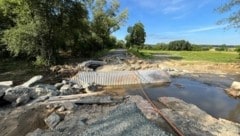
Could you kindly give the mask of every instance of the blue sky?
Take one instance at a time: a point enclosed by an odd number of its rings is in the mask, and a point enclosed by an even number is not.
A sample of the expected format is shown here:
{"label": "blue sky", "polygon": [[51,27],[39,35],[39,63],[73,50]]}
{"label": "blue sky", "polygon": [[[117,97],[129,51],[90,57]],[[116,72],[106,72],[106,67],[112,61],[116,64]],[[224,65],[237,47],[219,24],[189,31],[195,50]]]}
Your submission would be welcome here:
{"label": "blue sky", "polygon": [[127,9],[129,13],[128,19],[124,26],[119,30],[112,35],[116,36],[119,39],[124,39],[127,34],[127,27],[132,26],[136,23],[140,21],[144,24],[147,35],[145,43],[153,44],[158,43],[184,39],[196,44],[220,44],[240,45],[240,32],[233,29],[224,29],[226,25],[217,25],[217,21],[227,16],[227,14],[220,14],[213,10],[226,2],[228,0],[119,0],[121,6],[120,10]]}

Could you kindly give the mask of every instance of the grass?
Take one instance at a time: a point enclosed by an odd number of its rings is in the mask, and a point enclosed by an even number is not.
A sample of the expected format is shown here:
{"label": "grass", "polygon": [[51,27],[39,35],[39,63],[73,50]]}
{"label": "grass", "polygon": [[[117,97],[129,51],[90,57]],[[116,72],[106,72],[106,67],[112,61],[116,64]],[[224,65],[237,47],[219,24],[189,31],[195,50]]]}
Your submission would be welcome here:
{"label": "grass", "polygon": [[182,60],[193,61],[205,61],[219,63],[235,63],[240,62],[239,56],[237,52],[233,52],[217,51],[165,51],[147,50],[141,50],[140,52],[144,53],[148,53],[153,55],[154,54],[159,54],[170,55],[175,56],[172,58],[181,58]]}
{"label": "grass", "polygon": [[28,80],[29,79],[34,76],[40,74],[46,73],[46,69],[41,67],[37,67],[32,64],[32,62],[29,62],[25,60],[7,59],[3,59],[1,60],[0,61],[0,81],[6,81],[10,80],[14,81],[14,83],[18,84]]}
{"label": "grass", "polygon": [[147,52],[138,50],[134,48],[130,49],[128,49],[128,52],[130,52],[139,58],[146,59],[152,59],[153,57],[151,53],[152,52]]}

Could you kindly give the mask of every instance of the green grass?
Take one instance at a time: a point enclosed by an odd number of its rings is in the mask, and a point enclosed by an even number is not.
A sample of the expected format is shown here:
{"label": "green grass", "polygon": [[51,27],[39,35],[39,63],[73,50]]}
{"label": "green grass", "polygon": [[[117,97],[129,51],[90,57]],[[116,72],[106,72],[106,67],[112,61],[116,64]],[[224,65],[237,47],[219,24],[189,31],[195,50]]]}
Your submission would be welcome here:
{"label": "green grass", "polygon": [[175,56],[172,58],[178,58],[183,60],[192,61],[204,61],[220,63],[233,63],[240,62],[239,56],[237,52],[233,52],[217,51],[165,51],[147,50],[141,50],[142,53],[148,53],[153,55],[154,54],[165,54]]}
{"label": "green grass", "polygon": [[128,52],[130,52],[139,58],[146,59],[152,59],[153,57],[151,53],[152,52],[147,52],[138,50],[134,48],[130,49],[128,49]]}
{"label": "green grass", "polygon": [[46,73],[46,69],[41,67],[37,67],[32,64],[32,62],[29,62],[25,60],[6,59],[1,59],[3,60],[0,60],[0,81],[6,81],[10,80],[14,81],[15,84],[21,83],[28,80],[29,79],[33,76],[40,74]]}

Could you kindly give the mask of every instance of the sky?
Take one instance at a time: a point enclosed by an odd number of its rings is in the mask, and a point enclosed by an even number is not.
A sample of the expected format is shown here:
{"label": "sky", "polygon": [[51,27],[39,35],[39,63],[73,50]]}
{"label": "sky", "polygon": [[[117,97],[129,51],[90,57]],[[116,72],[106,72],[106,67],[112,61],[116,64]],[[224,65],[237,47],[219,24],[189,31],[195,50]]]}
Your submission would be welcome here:
{"label": "sky", "polygon": [[186,40],[194,44],[201,44],[220,45],[224,44],[231,45],[240,45],[240,31],[233,29],[226,29],[226,24],[218,25],[217,22],[225,17],[227,17],[228,13],[224,14],[220,14],[214,10],[228,1],[226,0],[119,0],[120,4],[120,11],[127,9],[128,11],[128,18],[124,26],[121,27],[121,29],[113,33],[113,35],[120,39],[124,40],[127,33],[127,27],[132,26],[139,21],[144,24],[144,26],[146,33],[146,39],[145,43],[150,44],[163,43],[167,43],[174,40]]}

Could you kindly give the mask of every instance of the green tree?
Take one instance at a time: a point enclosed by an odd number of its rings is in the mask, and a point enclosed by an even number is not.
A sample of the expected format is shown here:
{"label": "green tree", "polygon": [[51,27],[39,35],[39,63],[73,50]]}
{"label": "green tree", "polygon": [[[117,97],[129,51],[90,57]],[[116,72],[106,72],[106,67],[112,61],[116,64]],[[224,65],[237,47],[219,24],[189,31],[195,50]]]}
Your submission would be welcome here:
{"label": "green tree", "polygon": [[178,51],[183,50],[187,50],[188,51],[192,49],[192,48],[191,44],[187,41],[183,40],[175,40],[177,41],[172,41],[169,43],[168,50],[174,50]]}
{"label": "green tree", "polygon": [[92,34],[90,42],[93,41],[93,49],[97,50],[105,48],[112,47],[110,43],[112,43],[113,39],[111,36],[112,33],[116,31],[120,28],[120,26],[124,24],[126,20],[128,15],[128,11],[126,10],[119,12],[120,3],[116,0],[85,0],[86,4],[88,8],[88,11],[90,20],[91,32]]}
{"label": "green tree", "polygon": [[144,25],[143,24],[139,22],[140,23],[136,23],[132,28],[130,27],[129,26],[130,37],[130,41],[131,45],[143,46],[145,41],[146,33],[144,29]]}
{"label": "green tree", "polygon": [[221,13],[225,13],[230,12],[229,14],[230,14],[229,16],[223,19],[218,22],[220,24],[224,23],[228,23],[229,25],[227,26],[239,29],[240,27],[240,1],[238,0],[229,0],[229,1],[217,9],[217,11]]}
{"label": "green tree", "polygon": [[52,1],[44,0],[2,0],[0,4],[1,9],[5,12],[6,15],[11,14],[16,25],[5,31],[3,41],[8,45],[8,49],[16,55],[20,53],[27,53],[27,54],[35,57],[39,60],[43,61],[43,63],[48,64],[56,61],[58,50],[64,47],[73,49],[86,32],[87,24],[87,12],[84,6],[81,1],[71,0],[64,1],[60,0],[50,0]]}

